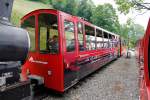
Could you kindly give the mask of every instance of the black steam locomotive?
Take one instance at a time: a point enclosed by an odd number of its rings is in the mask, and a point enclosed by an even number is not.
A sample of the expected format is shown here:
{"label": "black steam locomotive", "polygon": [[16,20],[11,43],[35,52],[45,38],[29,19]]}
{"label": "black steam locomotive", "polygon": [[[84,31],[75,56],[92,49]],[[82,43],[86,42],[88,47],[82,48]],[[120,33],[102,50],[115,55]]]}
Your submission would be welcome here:
{"label": "black steam locomotive", "polygon": [[20,69],[23,63],[24,63],[28,53],[30,45],[29,37],[27,31],[24,30],[20,28],[18,28],[12,25],[9,20],[10,20],[11,10],[12,10],[13,0],[0,0],[0,100],[21,100],[24,98],[26,98],[28,100],[27,98],[30,96],[30,83],[27,81],[22,81],[21,78],[20,73]]}

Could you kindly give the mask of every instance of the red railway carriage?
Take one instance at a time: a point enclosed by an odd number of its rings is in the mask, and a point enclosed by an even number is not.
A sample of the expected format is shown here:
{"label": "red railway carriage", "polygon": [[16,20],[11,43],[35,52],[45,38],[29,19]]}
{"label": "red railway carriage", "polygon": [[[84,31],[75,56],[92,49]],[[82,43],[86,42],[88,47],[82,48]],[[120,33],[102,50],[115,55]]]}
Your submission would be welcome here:
{"label": "red railway carriage", "polygon": [[37,84],[44,84],[45,87],[61,92],[63,92],[67,89],[75,84],[81,79],[91,73],[98,69],[102,66],[111,61],[117,58],[120,53],[120,36],[110,32],[96,26],[86,21],[81,18],[67,14],[63,12],[57,10],[47,9],[41,9],[32,12],[23,17],[21,22],[21,26],[27,30],[28,30],[31,40],[31,46],[29,55],[28,59],[22,69],[22,74],[24,79],[28,79],[28,78],[37,82]]}
{"label": "red railway carriage", "polygon": [[146,32],[143,38],[139,40],[136,48],[137,52],[137,56],[136,54],[140,68],[139,74],[140,74],[139,80],[140,90],[140,100],[150,100],[150,19],[149,21]]}

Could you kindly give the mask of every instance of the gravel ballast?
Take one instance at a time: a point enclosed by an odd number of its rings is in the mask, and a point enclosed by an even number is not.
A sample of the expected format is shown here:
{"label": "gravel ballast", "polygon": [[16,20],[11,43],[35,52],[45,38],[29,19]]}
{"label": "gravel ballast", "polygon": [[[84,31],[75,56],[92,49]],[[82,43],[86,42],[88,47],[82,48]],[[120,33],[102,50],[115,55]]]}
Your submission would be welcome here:
{"label": "gravel ballast", "polygon": [[105,66],[99,70],[82,80],[77,84],[71,88],[61,96],[56,94],[55,95],[50,93],[48,94],[49,95],[42,100],[138,100],[139,95],[138,78],[138,68],[136,64],[135,58],[133,57],[129,59],[127,59],[124,57],[118,59],[115,61],[114,61],[108,65]]}

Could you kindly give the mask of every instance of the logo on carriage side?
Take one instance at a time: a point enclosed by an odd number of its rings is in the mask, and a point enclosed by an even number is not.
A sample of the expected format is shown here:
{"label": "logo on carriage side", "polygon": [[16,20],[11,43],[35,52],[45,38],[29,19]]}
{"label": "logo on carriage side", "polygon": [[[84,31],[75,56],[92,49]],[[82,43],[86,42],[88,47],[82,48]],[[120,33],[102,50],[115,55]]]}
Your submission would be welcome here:
{"label": "logo on carriage side", "polygon": [[42,64],[48,64],[48,62],[41,61],[37,60],[34,60],[33,57],[30,57],[29,60],[29,62]]}

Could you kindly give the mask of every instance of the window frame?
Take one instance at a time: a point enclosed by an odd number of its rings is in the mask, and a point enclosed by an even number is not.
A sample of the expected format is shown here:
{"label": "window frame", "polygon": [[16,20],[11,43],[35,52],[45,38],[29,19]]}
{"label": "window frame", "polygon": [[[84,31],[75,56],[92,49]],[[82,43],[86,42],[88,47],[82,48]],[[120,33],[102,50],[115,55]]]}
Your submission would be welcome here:
{"label": "window frame", "polygon": [[[97,50],[100,49],[104,48],[104,37],[103,30],[96,28],[96,48]],[[98,35],[98,31],[101,31],[102,37],[101,36],[102,40],[101,43],[102,41],[102,47],[100,48],[99,49],[97,44],[98,40],[97,42]]]}
{"label": "window frame", "polygon": [[[97,50],[96,47],[96,36],[95,27],[92,25],[86,24],[85,22],[84,27],[84,31],[85,35],[84,33],[85,37],[85,46],[86,50],[84,51],[87,51]],[[94,36],[95,40],[95,49],[91,49],[89,50],[87,47],[87,39],[86,34],[87,36],[86,31],[86,26],[93,28]],[[92,36],[93,36],[93,35],[89,35]],[[91,48],[92,48],[92,47],[91,46]]]}
{"label": "window frame", "polygon": [[[57,14],[53,13],[45,12],[41,12],[43,13],[38,13],[37,16],[37,24],[38,22],[37,26],[37,30],[38,32],[37,31],[38,35],[38,50],[40,54],[50,54],[55,55],[60,54],[60,40],[59,27],[60,27],[59,24],[59,16]],[[57,26],[58,30],[57,28],[58,34],[58,52],[56,53],[51,53],[49,49],[49,51],[44,50],[46,51],[42,50],[40,50],[40,35],[41,37],[40,33],[39,20],[39,16],[42,14],[53,15],[57,17],[57,22],[58,28]],[[46,39],[49,38],[47,36],[50,36],[50,32],[49,34],[46,34]]]}
{"label": "window frame", "polygon": [[[86,42],[85,37],[85,27],[83,22],[79,21],[77,21],[77,36],[78,46],[78,50],[79,52],[83,52],[86,51],[86,47],[85,42]],[[79,27],[78,26],[79,22],[82,26],[82,30],[83,38],[83,46],[84,50],[80,50],[79,43]]]}
{"label": "window frame", "polygon": [[[105,31],[103,31],[103,35],[104,35],[103,39],[107,39],[107,41],[102,41],[104,42],[104,46],[106,42],[107,43],[107,47],[103,46],[106,50],[107,49],[109,48],[109,33]],[[106,34],[106,35],[105,36],[105,34]],[[108,37],[105,37],[106,36]]]}
{"label": "window frame", "polygon": [[[76,34],[75,36],[76,32],[76,25],[74,21],[73,20],[65,19],[64,18],[63,23],[64,34],[65,40],[65,52],[68,53],[76,52]],[[67,51],[67,41],[66,37],[65,24],[64,23],[65,21],[72,22],[74,27],[73,30],[74,28],[74,33],[73,31],[74,35],[74,44],[75,42],[74,46],[74,50],[72,51]]]}
{"label": "window frame", "polygon": [[[30,50],[28,51],[33,52],[37,52],[37,47],[36,43],[37,39],[36,32],[37,28],[36,30],[37,25],[36,27],[37,23],[36,21],[38,20],[36,20],[37,16],[34,14],[31,16],[26,17],[23,21],[22,19],[21,25],[21,28],[25,29],[22,27],[22,25],[23,25],[25,21],[32,17],[34,17],[34,30],[35,28],[34,33],[34,50],[31,50],[31,45],[32,47],[31,42],[31,37],[30,40]],[[28,30],[27,32],[29,33]],[[30,35],[29,36],[30,38]]]}

